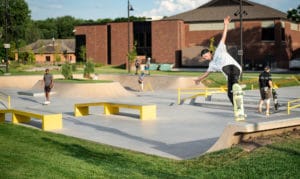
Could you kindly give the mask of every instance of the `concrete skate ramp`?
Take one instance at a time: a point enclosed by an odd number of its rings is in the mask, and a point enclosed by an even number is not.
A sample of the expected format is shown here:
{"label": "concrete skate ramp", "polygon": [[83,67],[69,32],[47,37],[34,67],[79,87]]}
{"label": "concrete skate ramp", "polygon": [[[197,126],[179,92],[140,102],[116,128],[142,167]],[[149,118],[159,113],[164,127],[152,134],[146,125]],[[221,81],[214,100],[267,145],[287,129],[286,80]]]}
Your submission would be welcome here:
{"label": "concrete skate ramp", "polygon": [[[202,85],[195,85],[194,82],[195,77],[166,76],[150,75],[146,75],[144,79],[144,84],[146,88],[149,83],[153,89],[154,90],[160,90],[171,89],[184,88],[201,87],[205,87],[201,84]],[[100,74],[102,75],[98,75],[98,79],[103,80],[110,80],[119,82],[119,83],[127,89],[135,91],[139,90],[138,80],[138,76],[136,75],[104,75]]]}
{"label": "concrete skate ramp", "polygon": [[259,136],[263,136],[273,134],[279,134],[284,132],[291,131],[296,129],[300,130],[300,118],[290,118],[292,119],[277,120],[261,122],[237,122],[228,124],[225,128],[222,134],[215,144],[206,152],[212,152],[224,149],[229,148],[234,145],[242,142],[249,139]]}
{"label": "concrete skate ramp", "polygon": [[21,75],[23,76],[1,76],[0,79],[0,88],[10,88],[27,89],[31,89],[35,84],[36,86],[37,81],[42,80],[43,78],[43,76],[25,76]]}
{"label": "concrete skate ramp", "polygon": [[[59,82],[55,82],[54,88],[51,90],[52,94],[56,94],[58,96],[69,98],[113,98],[127,96],[133,96],[133,94],[128,91],[121,85],[117,82],[99,83],[71,83]],[[43,85],[42,80],[39,80],[30,90],[18,92],[18,94],[24,95],[35,96],[39,96],[44,95],[43,89]]]}
{"label": "concrete skate ramp", "polygon": [[55,82],[55,85],[53,90],[56,91],[56,92],[58,96],[76,98],[112,98],[128,96],[134,96],[134,95],[125,89],[119,82],[99,83],[73,83]]}

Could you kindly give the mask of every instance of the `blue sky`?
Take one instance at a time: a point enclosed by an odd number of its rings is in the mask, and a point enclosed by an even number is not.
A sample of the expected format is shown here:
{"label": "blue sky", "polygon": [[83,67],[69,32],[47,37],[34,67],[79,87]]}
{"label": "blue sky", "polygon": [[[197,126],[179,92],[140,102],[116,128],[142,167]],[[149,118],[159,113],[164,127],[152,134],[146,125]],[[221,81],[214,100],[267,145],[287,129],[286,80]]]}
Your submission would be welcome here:
{"label": "blue sky", "polygon": [[[33,20],[42,20],[48,18],[70,15],[76,18],[86,19],[91,19],[95,20],[101,18],[99,19],[109,18],[113,19],[119,17],[127,17],[127,0],[25,0],[28,4],[31,11],[31,15]],[[144,16],[148,17],[159,16],[168,16],[177,14],[186,11],[191,10],[211,0],[129,0],[135,11],[131,11],[131,15],[138,16]],[[251,0],[251,1],[266,5],[279,10],[283,12],[287,12],[291,8],[297,8],[300,4],[300,0]]]}

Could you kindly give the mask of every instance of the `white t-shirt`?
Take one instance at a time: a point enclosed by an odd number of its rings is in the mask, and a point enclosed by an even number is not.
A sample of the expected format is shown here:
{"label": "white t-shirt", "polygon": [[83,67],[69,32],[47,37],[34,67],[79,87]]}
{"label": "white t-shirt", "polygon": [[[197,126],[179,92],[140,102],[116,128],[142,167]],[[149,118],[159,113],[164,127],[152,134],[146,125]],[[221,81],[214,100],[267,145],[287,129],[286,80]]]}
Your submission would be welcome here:
{"label": "white t-shirt", "polygon": [[209,72],[214,72],[221,71],[227,78],[227,76],[222,69],[225,66],[230,65],[234,65],[239,68],[240,72],[242,72],[242,71],[241,67],[233,57],[227,52],[226,45],[222,42],[220,42],[214,54],[213,59],[209,64],[209,66],[207,70]]}

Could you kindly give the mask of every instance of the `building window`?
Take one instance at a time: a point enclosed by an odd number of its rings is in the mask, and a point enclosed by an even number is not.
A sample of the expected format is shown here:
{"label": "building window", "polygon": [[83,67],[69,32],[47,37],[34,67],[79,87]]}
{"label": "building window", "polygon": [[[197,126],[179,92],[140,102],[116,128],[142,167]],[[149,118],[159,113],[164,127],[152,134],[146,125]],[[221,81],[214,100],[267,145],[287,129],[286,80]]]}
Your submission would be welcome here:
{"label": "building window", "polygon": [[46,58],[45,56],[46,62],[50,62],[51,61],[51,57],[50,56],[46,56]]}
{"label": "building window", "polygon": [[272,28],[262,28],[262,41],[275,41],[275,35],[274,31],[275,33],[274,27],[270,27]]}
{"label": "building window", "polygon": [[152,44],[151,43],[152,39],[151,32],[151,22],[134,22],[134,41],[136,44],[136,48],[138,55],[142,55],[151,56],[152,52],[151,53],[151,48]]}

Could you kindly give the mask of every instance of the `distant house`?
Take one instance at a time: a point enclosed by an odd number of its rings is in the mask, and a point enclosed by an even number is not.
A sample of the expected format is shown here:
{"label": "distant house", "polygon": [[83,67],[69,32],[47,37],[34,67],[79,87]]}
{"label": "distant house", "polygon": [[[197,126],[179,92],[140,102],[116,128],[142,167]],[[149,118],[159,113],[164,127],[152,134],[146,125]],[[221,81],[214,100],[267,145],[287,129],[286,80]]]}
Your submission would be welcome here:
{"label": "distant house", "polygon": [[[19,50],[19,53],[25,52],[34,54],[36,63],[62,63],[67,61],[71,63],[75,63],[76,62],[75,49],[75,39],[40,39],[35,42],[24,47]],[[18,58],[18,53],[15,53],[15,60],[19,59]]]}

